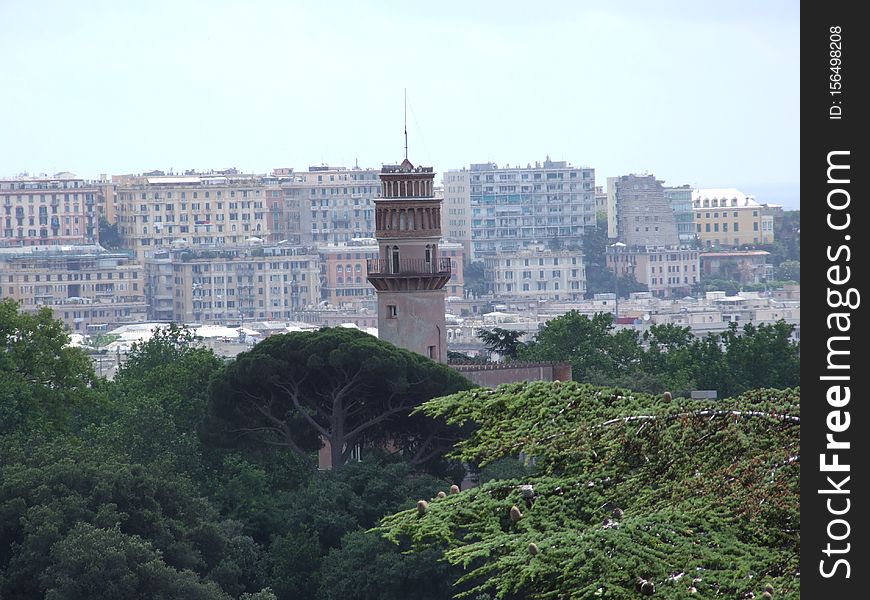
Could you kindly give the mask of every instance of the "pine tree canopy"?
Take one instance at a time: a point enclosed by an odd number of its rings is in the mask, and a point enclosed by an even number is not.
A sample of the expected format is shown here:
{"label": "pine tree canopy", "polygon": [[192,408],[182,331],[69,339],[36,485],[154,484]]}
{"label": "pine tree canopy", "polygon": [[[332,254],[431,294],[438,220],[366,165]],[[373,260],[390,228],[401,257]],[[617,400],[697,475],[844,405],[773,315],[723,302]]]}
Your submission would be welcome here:
{"label": "pine tree canopy", "polygon": [[495,480],[462,492],[429,499],[425,510],[412,509],[384,518],[377,530],[393,542],[411,542],[416,549],[439,548],[447,562],[465,568],[456,588],[458,597],[528,597],[552,600],[580,599],[691,598],[760,598],[770,585],[775,599],[799,597],[799,484],[800,388],[751,390],[734,399],[700,401],[656,396],[571,382],[535,382],[472,390],[430,400],[418,410],[457,425],[474,423],[474,434],[454,447],[454,457],[478,466],[507,457],[520,457],[535,465],[534,475],[522,479]]}

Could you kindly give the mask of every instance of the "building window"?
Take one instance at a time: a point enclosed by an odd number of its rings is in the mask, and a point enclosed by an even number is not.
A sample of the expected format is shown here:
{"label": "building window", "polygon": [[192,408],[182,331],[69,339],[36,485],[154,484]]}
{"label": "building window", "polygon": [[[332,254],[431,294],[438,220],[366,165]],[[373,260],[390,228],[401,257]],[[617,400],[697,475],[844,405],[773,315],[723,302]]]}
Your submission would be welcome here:
{"label": "building window", "polygon": [[387,318],[397,318],[397,306],[395,305],[387,305]]}
{"label": "building window", "polygon": [[433,360],[436,359],[436,346],[428,346],[428,357]]}

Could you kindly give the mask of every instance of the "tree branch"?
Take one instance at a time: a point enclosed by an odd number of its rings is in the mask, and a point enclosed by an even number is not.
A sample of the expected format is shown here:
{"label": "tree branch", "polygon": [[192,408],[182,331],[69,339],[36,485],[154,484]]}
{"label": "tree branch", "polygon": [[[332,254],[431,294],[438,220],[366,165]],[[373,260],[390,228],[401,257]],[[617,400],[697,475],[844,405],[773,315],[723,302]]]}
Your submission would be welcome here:
{"label": "tree branch", "polygon": [[276,385],[285,391],[292,401],[297,411],[305,420],[312,427],[325,438],[329,438],[329,431],[318,423],[301,404],[297,391],[290,390],[282,384],[278,383]]}

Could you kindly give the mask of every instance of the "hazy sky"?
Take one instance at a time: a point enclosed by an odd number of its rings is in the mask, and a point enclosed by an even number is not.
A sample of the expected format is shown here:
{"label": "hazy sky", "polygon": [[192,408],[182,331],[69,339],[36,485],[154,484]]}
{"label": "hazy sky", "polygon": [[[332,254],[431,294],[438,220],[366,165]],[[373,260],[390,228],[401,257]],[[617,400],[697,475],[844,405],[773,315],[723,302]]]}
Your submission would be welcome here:
{"label": "hazy sky", "polygon": [[551,158],[596,168],[596,180],[631,172],[651,172],[671,185],[736,186],[762,200],[797,206],[799,180],[799,0],[660,1],[445,1],[299,2],[272,0],[148,1],[0,0],[0,176],[69,170],[85,178],[158,169],[167,170],[238,168],[261,173],[282,166],[304,169],[315,164],[375,166],[401,160],[403,153],[403,89],[408,88],[410,159],[442,171],[480,161],[516,165]]}

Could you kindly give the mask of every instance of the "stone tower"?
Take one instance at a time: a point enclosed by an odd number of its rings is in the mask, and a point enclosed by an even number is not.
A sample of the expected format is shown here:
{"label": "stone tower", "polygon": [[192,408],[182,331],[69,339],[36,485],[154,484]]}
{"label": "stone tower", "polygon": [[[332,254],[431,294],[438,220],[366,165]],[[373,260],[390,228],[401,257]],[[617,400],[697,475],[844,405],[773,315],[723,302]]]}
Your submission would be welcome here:
{"label": "stone tower", "polygon": [[445,316],[445,285],[451,277],[451,259],[439,257],[438,245],[441,238],[440,199],[434,196],[434,172],[432,167],[415,166],[406,158],[400,165],[385,165],[380,172],[381,197],[375,201],[376,233],[379,249],[379,258],[368,260],[368,279],[377,291],[378,305],[378,332],[379,338],[443,363],[447,363]]}

